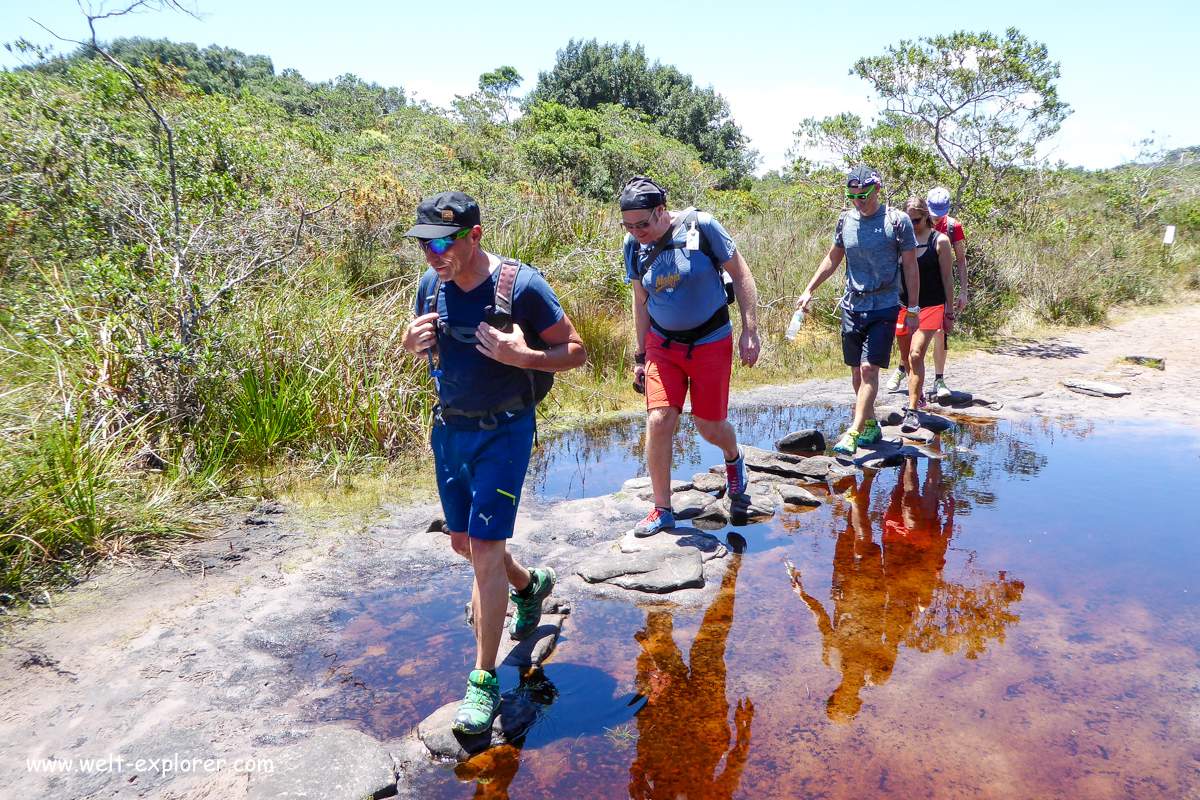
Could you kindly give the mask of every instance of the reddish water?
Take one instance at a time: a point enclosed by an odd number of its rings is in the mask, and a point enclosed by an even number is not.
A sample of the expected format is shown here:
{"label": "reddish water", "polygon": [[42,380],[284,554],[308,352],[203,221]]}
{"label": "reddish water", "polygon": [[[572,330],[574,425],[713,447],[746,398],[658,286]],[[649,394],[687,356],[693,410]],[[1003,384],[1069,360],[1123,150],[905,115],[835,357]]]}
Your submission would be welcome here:
{"label": "reddish water", "polygon": [[[550,664],[533,676],[501,671],[502,690],[524,693],[543,705],[543,717],[521,746],[490,751],[452,770],[433,769],[408,777],[422,797],[439,798],[940,798],[1179,798],[1200,796],[1200,584],[1199,435],[1187,429],[1108,423],[1084,426],[1049,424],[966,427],[943,437],[943,463],[920,461],[863,479],[822,508],[739,529],[750,543],[746,555],[731,557],[725,580],[708,609],[691,614],[635,609],[597,600],[577,602]],[[339,663],[312,656],[313,676],[343,683],[313,710],[315,719],[348,719],[380,739],[402,735],[431,710],[460,696],[474,641],[460,617],[470,586],[465,569],[423,589],[362,598],[336,642]],[[555,459],[538,465],[538,489],[544,496],[600,495],[632,473],[637,423],[609,427],[584,457],[568,437],[548,446]],[[734,422],[763,442],[826,413],[755,409]],[[689,475],[715,458],[685,433],[678,474]]]}

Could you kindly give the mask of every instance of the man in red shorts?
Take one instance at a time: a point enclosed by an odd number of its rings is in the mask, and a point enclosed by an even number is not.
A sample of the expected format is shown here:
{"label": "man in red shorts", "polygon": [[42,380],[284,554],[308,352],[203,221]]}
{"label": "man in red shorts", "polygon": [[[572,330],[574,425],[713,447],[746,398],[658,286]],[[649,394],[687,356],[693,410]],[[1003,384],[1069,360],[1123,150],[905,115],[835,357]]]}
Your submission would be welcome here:
{"label": "man in red shorts", "polygon": [[674,527],[670,484],[673,441],[678,419],[690,390],[693,420],[702,438],[719,447],[724,455],[729,494],[739,498],[746,493],[747,481],[743,456],[734,430],[727,418],[732,361],[732,336],[725,279],[727,273],[741,313],[739,352],[743,365],[752,366],[758,360],[760,349],[756,316],[756,288],[752,274],[728,233],[709,213],[667,210],[665,191],[649,178],[631,178],[620,195],[622,224],[628,233],[625,240],[626,280],[632,283],[636,341],[634,373],[636,386],[644,386],[648,413],[645,448],[656,508],[634,528],[635,535],[646,536]]}

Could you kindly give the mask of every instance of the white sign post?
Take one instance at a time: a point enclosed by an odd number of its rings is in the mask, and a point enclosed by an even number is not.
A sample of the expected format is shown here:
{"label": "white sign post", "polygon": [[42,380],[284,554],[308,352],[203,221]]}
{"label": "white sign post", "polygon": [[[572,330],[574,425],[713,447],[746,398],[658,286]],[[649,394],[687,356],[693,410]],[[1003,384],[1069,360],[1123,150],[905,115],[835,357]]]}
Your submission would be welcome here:
{"label": "white sign post", "polygon": [[1172,225],[1167,225],[1162,245],[1169,246],[1173,245],[1174,237],[1175,239],[1176,226]]}

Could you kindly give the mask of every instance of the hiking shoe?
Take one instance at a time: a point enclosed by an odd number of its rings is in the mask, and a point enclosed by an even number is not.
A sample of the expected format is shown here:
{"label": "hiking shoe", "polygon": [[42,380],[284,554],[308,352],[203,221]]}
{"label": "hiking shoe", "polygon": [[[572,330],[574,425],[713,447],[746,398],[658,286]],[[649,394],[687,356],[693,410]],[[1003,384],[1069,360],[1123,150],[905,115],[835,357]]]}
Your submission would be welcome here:
{"label": "hiking shoe", "polygon": [[898,391],[902,384],[906,382],[907,374],[904,369],[897,367],[886,384],[886,388],[888,392],[893,392]]}
{"label": "hiking shoe", "polygon": [[869,419],[864,424],[864,428],[859,434],[857,444],[863,446],[867,446],[879,442],[882,438],[882,431],[877,419]]}
{"label": "hiking shoe", "polygon": [[509,591],[516,608],[509,627],[509,636],[515,640],[521,640],[528,637],[539,625],[542,613],[542,601],[551,594],[556,582],[556,573],[550,568],[535,568],[530,570],[531,578],[528,597],[522,597],[514,590]]}
{"label": "hiking shoe", "polygon": [[857,449],[860,436],[859,432],[851,430],[847,430],[842,436],[840,440],[834,445],[834,451],[846,455],[853,455]]}
{"label": "hiking shoe", "polygon": [[912,433],[918,430],[920,426],[919,418],[916,409],[910,408],[906,408],[900,428],[902,433]]}
{"label": "hiking shoe", "polygon": [[453,731],[471,735],[481,733],[489,729],[499,710],[500,704],[500,695],[497,677],[484,670],[473,670],[469,675],[466,695],[458,708],[452,724]]}
{"label": "hiking shoe", "polygon": [[939,401],[947,401],[951,399],[952,393],[945,383],[944,379],[935,379],[934,384],[934,394]]}
{"label": "hiking shoe", "polygon": [[744,460],[744,454],[740,444],[738,447],[738,456],[737,461],[731,464],[727,462],[725,466],[728,490],[728,495],[740,495],[745,494],[748,484]]}
{"label": "hiking shoe", "polygon": [[922,394],[918,396],[917,409],[924,409],[927,405],[926,395]]}
{"label": "hiking shoe", "polygon": [[675,528],[675,519],[673,513],[670,509],[663,509],[655,507],[646,518],[635,526],[633,530],[634,535],[638,537],[647,537],[655,534],[662,530]]}

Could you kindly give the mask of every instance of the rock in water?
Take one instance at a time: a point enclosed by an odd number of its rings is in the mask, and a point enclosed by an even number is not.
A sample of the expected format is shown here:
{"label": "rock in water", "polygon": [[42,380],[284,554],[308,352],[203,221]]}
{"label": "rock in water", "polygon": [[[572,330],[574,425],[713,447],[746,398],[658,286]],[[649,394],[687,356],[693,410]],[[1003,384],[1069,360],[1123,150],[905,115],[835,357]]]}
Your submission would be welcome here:
{"label": "rock in water", "polygon": [[807,490],[800,487],[789,484],[781,484],[776,488],[784,502],[792,505],[811,506],[820,506],[823,502]]}
{"label": "rock in water", "polygon": [[699,516],[710,504],[717,502],[712,495],[700,491],[688,490],[672,495],[672,506],[675,517],[679,520],[684,520]]}
{"label": "rock in water", "polygon": [[727,488],[727,481],[725,476],[706,472],[694,474],[692,478],[693,488],[698,491],[709,493],[723,494]]}
{"label": "rock in water", "polygon": [[704,587],[703,560],[699,551],[689,546],[667,550],[656,548],[630,554],[617,552],[589,559],[580,565],[576,571],[587,583],[607,582],[623,588],[650,593],[661,594],[685,588],[700,588]]}
{"label": "rock in water", "polygon": [[1130,391],[1122,387],[1101,382],[1068,378],[1062,380],[1062,385],[1072,391],[1091,396],[1119,397],[1130,394]]}
{"label": "rock in water", "polygon": [[823,434],[814,429],[806,429],[800,431],[792,432],[775,442],[776,449],[782,452],[797,454],[815,454],[824,453],[827,445]]}

